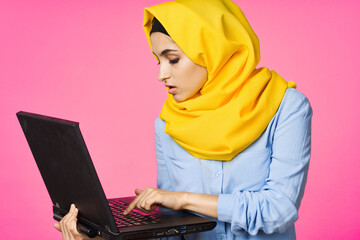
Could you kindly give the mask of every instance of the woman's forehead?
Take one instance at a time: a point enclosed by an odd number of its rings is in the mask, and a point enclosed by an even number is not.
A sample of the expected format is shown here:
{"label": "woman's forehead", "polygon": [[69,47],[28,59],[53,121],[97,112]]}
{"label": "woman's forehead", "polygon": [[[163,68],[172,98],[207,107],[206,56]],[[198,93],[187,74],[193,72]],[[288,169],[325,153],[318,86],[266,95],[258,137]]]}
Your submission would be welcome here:
{"label": "woman's forehead", "polygon": [[172,40],[172,38],[162,33],[159,32],[155,32],[150,35],[151,44],[154,51],[162,51],[162,49],[167,48],[171,48],[176,50],[180,50],[180,49],[176,43]]}

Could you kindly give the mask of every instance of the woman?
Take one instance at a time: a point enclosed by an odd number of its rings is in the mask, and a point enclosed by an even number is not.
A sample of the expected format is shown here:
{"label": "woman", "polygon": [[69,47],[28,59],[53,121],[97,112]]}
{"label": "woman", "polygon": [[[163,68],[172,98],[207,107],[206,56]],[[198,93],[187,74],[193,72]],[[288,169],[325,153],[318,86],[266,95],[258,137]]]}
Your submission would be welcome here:
{"label": "woman", "polygon": [[[312,110],[306,97],[294,88],[295,84],[284,80],[277,73],[266,68],[256,69],[260,56],[258,39],[238,6],[229,0],[177,0],[145,9],[144,29],[151,48],[160,65],[158,79],[167,87],[169,95],[155,124],[155,137],[158,173],[158,188],[136,189],[137,197],[123,214],[127,214],[135,207],[147,212],[159,205],[174,209],[186,209],[216,219],[218,223],[215,229],[208,232],[189,235],[185,235],[185,239],[296,239],[294,225],[298,217],[297,213],[304,190],[310,155],[310,135]],[[67,230],[76,224],[73,207],[67,217],[56,227]],[[75,231],[75,236],[81,236]]]}

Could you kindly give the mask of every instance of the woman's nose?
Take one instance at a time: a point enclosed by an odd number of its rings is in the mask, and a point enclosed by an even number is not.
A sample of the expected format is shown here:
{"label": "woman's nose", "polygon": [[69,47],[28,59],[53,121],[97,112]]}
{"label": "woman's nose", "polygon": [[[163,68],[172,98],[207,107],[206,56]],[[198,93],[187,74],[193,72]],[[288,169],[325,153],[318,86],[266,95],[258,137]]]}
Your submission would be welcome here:
{"label": "woman's nose", "polygon": [[158,81],[162,82],[166,80],[170,77],[169,73],[166,68],[167,67],[163,66],[160,64],[158,77]]}

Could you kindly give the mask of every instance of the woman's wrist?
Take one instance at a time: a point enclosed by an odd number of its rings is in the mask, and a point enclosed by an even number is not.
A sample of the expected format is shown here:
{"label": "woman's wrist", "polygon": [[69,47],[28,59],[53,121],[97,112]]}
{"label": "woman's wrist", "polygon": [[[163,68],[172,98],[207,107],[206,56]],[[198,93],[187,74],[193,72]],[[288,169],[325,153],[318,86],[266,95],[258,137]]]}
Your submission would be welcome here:
{"label": "woman's wrist", "polygon": [[199,213],[200,214],[215,218],[217,218],[217,211],[218,195],[213,195],[200,193],[182,192],[181,193],[180,198],[181,204],[181,208],[187,210]]}
{"label": "woman's wrist", "polygon": [[182,209],[189,210],[188,207],[189,209],[189,194],[192,194],[188,192],[180,192],[180,196],[181,206]]}

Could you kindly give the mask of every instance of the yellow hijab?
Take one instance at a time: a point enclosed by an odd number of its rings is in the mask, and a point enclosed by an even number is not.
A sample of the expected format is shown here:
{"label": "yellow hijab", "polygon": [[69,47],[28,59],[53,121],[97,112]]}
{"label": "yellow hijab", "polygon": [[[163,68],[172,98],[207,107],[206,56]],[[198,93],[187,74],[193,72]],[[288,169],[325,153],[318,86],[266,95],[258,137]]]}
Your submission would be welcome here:
{"label": "yellow hijab", "polygon": [[208,80],[200,91],[200,96],[194,97],[182,102],[176,102],[171,94],[169,95],[161,111],[160,116],[166,123],[165,131],[181,146],[193,156],[204,159],[228,161],[246,148],[261,135],[276,112],[288,87],[296,87],[295,83],[287,82],[275,72],[265,68],[255,69],[260,59],[259,42],[257,37],[239,7],[230,0],[176,0],[151,7],[145,9],[143,25],[147,39],[151,48],[150,35],[153,17],[157,18],[167,31],[173,40],[194,63],[206,67],[208,72]]}

